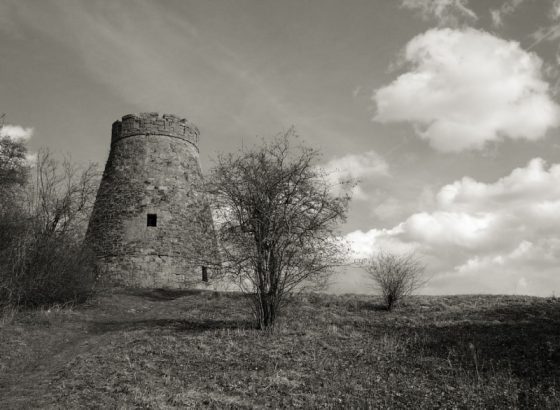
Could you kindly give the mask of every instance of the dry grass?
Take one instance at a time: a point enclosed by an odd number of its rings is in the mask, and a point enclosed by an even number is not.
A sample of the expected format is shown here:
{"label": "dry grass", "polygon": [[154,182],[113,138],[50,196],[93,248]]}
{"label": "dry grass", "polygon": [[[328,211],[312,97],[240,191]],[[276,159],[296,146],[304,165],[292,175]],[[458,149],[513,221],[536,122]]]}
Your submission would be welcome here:
{"label": "dry grass", "polygon": [[342,407],[399,408],[560,408],[560,301],[556,299],[499,296],[415,297],[399,310],[388,312],[380,308],[377,301],[361,296],[342,296],[308,295],[295,299],[273,335],[252,329],[241,295],[209,292],[120,291],[100,295],[86,306],[17,313],[0,328],[0,408],[54,407],[145,408],[179,408],[190,407],[229,408],[269,407],[337,408]]}

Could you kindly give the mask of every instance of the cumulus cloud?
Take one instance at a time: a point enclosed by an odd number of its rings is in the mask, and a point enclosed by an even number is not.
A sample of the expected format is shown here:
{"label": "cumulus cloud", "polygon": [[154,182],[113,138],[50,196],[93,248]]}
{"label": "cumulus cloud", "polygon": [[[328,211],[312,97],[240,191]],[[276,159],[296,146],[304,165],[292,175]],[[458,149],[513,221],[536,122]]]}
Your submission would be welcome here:
{"label": "cumulus cloud", "polygon": [[548,237],[530,241],[523,240],[509,252],[505,251],[501,253],[480,256],[476,255],[454,269],[440,279],[444,288],[451,289],[450,283],[446,284],[441,279],[446,279],[468,293],[473,293],[483,291],[491,293],[510,293],[533,294],[544,296],[549,296],[560,289],[560,280],[558,270],[558,263],[560,259],[560,239]]}
{"label": "cumulus cloud", "polygon": [[373,229],[367,232],[355,231],[345,236],[355,254],[362,258],[370,256],[380,249],[401,253],[412,250],[424,255],[434,276],[430,286],[434,293],[491,292],[511,292],[519,288],[519,283],[524,283],[523,292],[548,296],[553,289],[560,291],[560,218],[560,164],[547,165],[543,159],[535,158],[525,166],[513,170],[510,174],[490,183],[481,182],[467,177],[441,187],[435,195],[434,208],[430,212],[416,212],[390,229]]}
{"label": "cumulus cloud", "polygon": [[468,8],[468,0],[402,0],[401,7],[408,9],[415,10],[419,12],[423,19],[427,20],[434,19],[441,25],[449,25],[453,26],[458,25],[461,21],[472,22],[476,21],[478,17],[472,10]]}
{"label": "cumulus cloud", "polygon": [[503,211],[505,207],[514,210],[533,204],[541,204],[550,199],[560,199],[560,164],[555,164],[547,168],[546,162],[540,158],[533,158],[525,167],[514,169],[511,174],[498,180],[492,184],[483,183],[467,177],[443,187],[437,194],[437,202],[442,209],[452,209],[470,212],[491,211],[497,208]]}
{"label": "cumulus cloud", "polygon": [[412,240],[433,246],[448,245],[450,244],[468,249],[474,249],[479,248],[487,242],[492,233],[492,229],[495,217],[491,213],[472,214],[460,212],[451,212],[437,211],[432,213],[423,212],[415,214],[410,217],[400,226],[400,230],[405,233],[405,237],[408,241]]}
{"label": "cumulus cloud", "polygon": [[33,128],[29,127],[26,128],[18,125],[11,125],[7,124],[0,127],[0,138],[4,138],[7,137],[13,140],[20,141],[24,141],[29,139],[32,137],[34,130]]}
{"label": "cumulus cloud", "polygon": [[344,240],[349,244],[350,250],[350,261],[358,261],[367,259],[381,251],[403,254],[413,252],[418,249],[418,244],[411,241],[403,241],[400,237],[403,231],[401,226],[397,226],[391,229],[372,229],[368,231],[356,230],[345,235]]}
{"label": "cumulus cloud", "polygon": [[344,189],[345,183],[351,182],[353,197],[356,199],[367,199],[368,196],[360,184],[365,180],[375,177],[384,177],[389,176],[389,166],[385,159],[374,151],[369,151],[362,154],[350,154],[340,157],[332,159],[321,167],[324,171],[328,181],[335,189]]}
{"label": "cumulus cloud", "polygon": [[393,122],[411,122],[421,138],[428,140],[433,147],[441,151],[448,152],[483,148],[487,141],[498,141],[505,138],[535,140],[543,137],[548,129],[560,124],[560,107],[549,97],[549,85],[541,76],[542,60],[535,54],[524,51],[517,42],[504,40],[485,32],[472,29],[457,30],[449,29],[433,29],[412,39],[405,48],[405,59],[411,66],[409,71],[401,75],[392,83],[375,91],[372,99],[377,103],[377,113],[374,120],[384,123]]}

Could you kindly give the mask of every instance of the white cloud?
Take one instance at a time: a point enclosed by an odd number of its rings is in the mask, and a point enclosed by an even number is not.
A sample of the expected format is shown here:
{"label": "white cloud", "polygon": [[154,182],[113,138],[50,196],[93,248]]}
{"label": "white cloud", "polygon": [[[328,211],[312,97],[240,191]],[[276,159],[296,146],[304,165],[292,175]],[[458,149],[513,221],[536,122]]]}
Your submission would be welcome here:
{"label": "white cloud", "polygon": [[330,160],[324,167],[327,172],[332,172],[340,178],[360,178],[375,175],[380,175],[387,176],[389,173],[389,167],[387,162],[378,154],[374,151],[371,150],[362,154],[350,154]]}
{"label": "white cloud", "polygon": [[480,292],[477,288],[492,293],[512,293],[535,294],[545,296],[549,296],[560,289],[560,274],[558,270],[558,263],[560,259],[560,241],[556,238],[542,238],[532,241],[522,240],[509,251],[505,250],[500,253],[481,256],[476,255],[454,268],[446,277],[460,284],[461,288],[466,289],[469,293]]}
{"label": "white cloud", "polygon": [[437,195],[437,200],[441,209],[451,209],[472,212],[491,211],[508,209],[513,210],[544,203],[543,201],[560,199],[560,164],[554,164],[547,169],[545,161],[540,158],[534,158],[525,167],[514,169],[508,176],[501,178],[493,184],[482,183],[468,177],[447,185],[442,188]]}
{"label": "white cloud", "polygon": [[525,0],[507,0],[497,9],[491,9],[490,11],[492,19],[493,25],[496,27],[501,27],[503,24],[503,18],[515,12],[517,9]]}
{"label": "white cloud", "polygon": [[411,65],[411,70],[401,75],[392,83],[375,91],[372,99],[377,103],[377,113],[374,120],[385,123],[392,122],[411,122],[420,137],[429,141],[434,148],[446,152],[483,148],[487,141],[498,141],[504,138],[536,140],[543,137],[548,129],[560,124],[560,107],[549,97],[549,85],[541,76],[542,61],[536,54],[523,51],[517,42],[503,40],[488,33],[472,29],[457,30],[449,29],[433,29],[412,39],[406,46],[405,58]]}
{"label": "white cloud", "polygon": [[416,212],[390,229],[373,229],[367,232],[355,231],[348,234],[346,239],[358,257],[368,257],[380,249],[398,252],[413,250],[424,256],[434,277],[427,291],[434,293],[510,293],[516,291],[547,296],[553,291],[560,292],[560,168],[560,164],[547,165],[541,158],[535,158],[525,166],[513,170],[510,174],[490,183],[485,183],[466,177],[442,187],[435,195],[434,209],[428,212]]}
{"label": "white cloud", "polygon": [[406,233],[406,238],[432,246],[449,245],[454,245],[465,248],[473,249],[485,244],[491,235],[494,221],[494,216],[488,213],[480,214],[471,214],[459,212],[451,212],[437,211],[432,213],[417,213],[408,218],[401,226],[401,230]]}
{"label": "white cloud", "polygon": [[419,11],[423,19],[436,19],[440,25],[450,25],[454,26],[458,24],[462,21],[473,22],[479,18],[477,16],[472,10],[468,8],[468,0],[402,0],[401,7],[408,9]]}
{"label": "white cloud", "polygon": [[495,27],[501,27],[503,24],[502,13],[498,10],[490,10],[491,18],[492,18],[492,22]]}
{"label": "white cloud", "polygon": [[0,131],[0,138],[8,137],[9,138],[16,141],[24,141],[29,139],[32,137],[34,130],[31,126],[26,128],[18,125],[8,125],[1,126]]}
{"label": "white cloud", "polygon": [[400,239],[398,235],[402,233],[402,228],[398,226],[392,229],[372,229],[366,232],[359,230],[354,231],[343,237],[350,247],[350,261],[358,261],[369,258],[382,250],[388,252],[402,254],[412,252],[417,249],[417,244],[413,242],[406,242]]}
{"label": "white cloud", "polygon": [[560,18],[560,0],[554,0],[552,5],[551,12],[551,18],[554,20],[559,20]]}
{"label": "white cloud", "polygon": [[470,229],[483,228],[472,238],[479,241],[486,237],[488,249],[507,249],[523,240],[535,240],[554,234],[560,233],[560,221],[558,217],[560,210],[560,164],[547,165],[543,159],[535,158],[524,167],[515,169],[508,175],[492,183],[483,183],[467,177],[441,188],[437,194],[437,210],[429,215],[434,216],[442,213],[468,216],[475,219],[467,222]]}
{"label": "white cloud", "polygon": [[356,183],[352,187],[353,198],[365,200],[369,197],[360,184],[365,180],[377,177],[384,177],[389,176],[389,166],[385,159],[374,151],[369,151],[362,154],[349,154],[342,157],[335,158],[324,164],[321,168],[325,171],[328,182],[333,186],[335,190],[339,187],[343,189],[345,183],[350,182]]}

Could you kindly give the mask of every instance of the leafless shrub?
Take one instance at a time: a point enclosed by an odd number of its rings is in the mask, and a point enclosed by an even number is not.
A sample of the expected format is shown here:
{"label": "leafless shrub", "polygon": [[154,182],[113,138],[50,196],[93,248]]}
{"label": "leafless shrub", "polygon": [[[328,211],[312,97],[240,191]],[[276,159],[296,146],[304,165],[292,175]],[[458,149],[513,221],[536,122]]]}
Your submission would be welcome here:
{"label": "leafless shrub", "polygon": [[373,280],[376,288],[381,294],[385,303],[387,310],[391,310],[400,302],[405,298],[424,285],[427,281],[424,276],[425,267],[417,257],[413,254],[405,254],[403,255],[381,252],[378,255],[369,259],[364,268]]}
{"label": "leafless shrub", "polygon": [[79,241],[83,240],[97,189],[99,173],[95,164],[91,164],[85,168],[77,167],[68,157],[59,162],[48,150],[43,150],[38,153],[35,169],[35,181],[31,184],[28,199],[28,204],[38,230],[44,235],[50,236],[57,235],[74,238]]}
{"label": "leafless shrub", "polygon": [[15,305],[37,306],[55,303],[78,302],[85,300],[92,290],[93,280],[93,256],[78,243],[69,238],[60,237],[38,236],[32,232],[26,232],[20,235],[4,255],[0,280],[0,295],[4,303]]}
{"label": "leafless shrub", "polygon": [[10,232],[2,234],[0,245],[0,299],[3,304],[20,305],[40,305],[82,300],[90,292],[93,282],[92,272],[93,256],[82,244],[89,215],[94,198],[98,174],[93,164],[83,170],[72,164],[68,158],[58,162],[48,150],[43,150],[38,153],[32,176],[21,184],[23,191],[8,204],[9,210],[5,206],[0,214],[0,227],[11,227]]}
{"label": "leafless shrub", "polygon": [[335,238],[335,228],[345,217],[349,196],[335,197],[315,163],[319,154],[316,150],[304,146],[292,147],[290,140],[295,139],[294,130],[290,131],[270,143],[232,155],[220,156],[208,179],[208,191],[216,210],[217,233],[221,249],[222,271],[236,281],[247,296],[259,327],[263,329],[271,327],[280,313],[287,296],[306,285],[324,282],[332,267],[341,262],[341,249]]}

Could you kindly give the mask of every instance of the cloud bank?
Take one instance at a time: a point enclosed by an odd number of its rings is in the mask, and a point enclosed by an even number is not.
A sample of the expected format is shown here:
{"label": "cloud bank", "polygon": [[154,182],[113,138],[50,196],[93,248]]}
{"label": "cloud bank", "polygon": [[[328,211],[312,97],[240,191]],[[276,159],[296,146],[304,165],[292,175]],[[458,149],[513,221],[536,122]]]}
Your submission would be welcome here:
{"label": "cloud bank", "polygon": [[435,194],[434,210],[416,213],[390,229],[373,229],[367,232],[357,231],[349,233],[346,237],[354,252],[353,259],[369,257],[381,249],[393,252],[415,251],[424,256],[434,277],[430,286],[433,293],[507,292],[518,292],[548,296],[555,290],[560,291],[560,171],[560,164],[547,165],[543,159],[535,158],[525,166],[514,170],[508,175],[488,184],[466,177],[444,186]]}
{"label": "cloud bank", "polygon": [[468,149],[482,149],[487,142],[501,140],[505,138],[535,140],[543,138],[547,130],[560,124],[560,108],[550,97],[548,83],[541,78],[542,60],[535,54],[524,51],[517,42],[504,40],[485,32],[470,28],[461,30],[447,29],[432,29],[413,38],[406,47],[404,56],[411,68],[390,84],[375,91],[372,98],[378,107],[374,120],[382,123],[397,122],[409,122],[413,124],[418,135],[429,142],[435,149],[445,152],[456,152]]}

